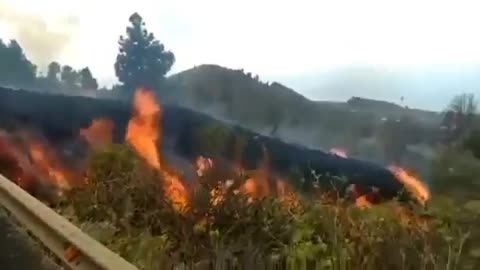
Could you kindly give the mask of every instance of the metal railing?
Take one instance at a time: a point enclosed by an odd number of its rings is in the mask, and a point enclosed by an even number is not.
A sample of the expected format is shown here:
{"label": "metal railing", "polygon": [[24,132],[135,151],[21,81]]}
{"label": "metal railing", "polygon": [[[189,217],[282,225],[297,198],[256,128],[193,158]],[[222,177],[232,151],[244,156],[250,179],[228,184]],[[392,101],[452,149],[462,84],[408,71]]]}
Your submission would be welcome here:
{"label": "metal railing", "polygon": [[4,207],[20,224],[28,230],[67,266],[71,269],[76,270],[94,270],[98,269],[111,270],[138,270],[137,268],[89,236],[84,233],[77,227],[6,178],[0,175],[0,205]]}

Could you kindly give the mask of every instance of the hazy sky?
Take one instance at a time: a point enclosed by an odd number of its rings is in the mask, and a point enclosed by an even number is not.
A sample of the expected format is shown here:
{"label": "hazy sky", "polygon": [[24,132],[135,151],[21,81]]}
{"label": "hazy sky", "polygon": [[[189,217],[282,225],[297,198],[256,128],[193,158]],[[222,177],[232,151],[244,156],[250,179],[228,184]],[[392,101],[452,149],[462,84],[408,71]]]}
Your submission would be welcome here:
{"label": "hazy sky", "polygon": [[177,72],[204,63],[213,63],[232,68],[241,68],[259,75],[265,81],[278,81],[313,99],[331,99],[344,100],[353,94],[396,101],[404,95],[408,105],[439,110],[453,94],[464,91],[480,93],[480,50],[480,1],[402,0],[395,1],[381,0],[338,0],[324,1],[291,0],[287,1],[253,0],[230,1],[226,0],[153,0],[118,1],[78,0],[0,0],[0,37],[16,38],[26,50],[27,55],[40,66],[54,60],[79,68],[88,65],[102,84],[110,84],[115,81],[113,65],[117,51],[117,39],[125,30],[130,13],[137,11],[143,16],[148,28],[176,55],[177,61],[171,72]]}

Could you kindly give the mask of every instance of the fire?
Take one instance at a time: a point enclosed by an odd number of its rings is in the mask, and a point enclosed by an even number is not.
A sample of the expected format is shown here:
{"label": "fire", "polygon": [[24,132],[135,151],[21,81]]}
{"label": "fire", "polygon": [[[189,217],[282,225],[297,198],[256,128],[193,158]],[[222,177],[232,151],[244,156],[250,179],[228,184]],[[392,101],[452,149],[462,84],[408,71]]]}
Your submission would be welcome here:
{"label": "fire", "polygon": [[175,207],[179,210],[185,209],[188,204],[187,191],[181,180],[180,176],[175,172],[173,170],[171,171],[164,170],[163,173],[164,179],[166,183],[165,190],[167,197],[171,200]]}
{"label": "fire", "polygon": [[257,184],[255,178],[250,178],[245,181],[246,182],[242,185],[241,189],[243,193],[250,196],[255,197],[257,193]]}
{"label": "fire", "polygon": [[253,177],[247,179],[240,189],[246,195],[253,199],[257,199],[265,197],[270,195],[271,193],[269,180],[270,176],[269,163],[269,157],[267,152],[265,148],[263,150],[263,159],[260,164],[259,168],[254,171]]}
{"label": "fire", "polygon": [[424,205],[430,200],[431,196],[430,192],[426,186],[422,181],[411,175],[404,169],[399,167],[393,166],[388,167],[396,177],[406,188],[420,203]]}
{"label": "fire", "polygon": [[30,187],[31,181],[30,177],[26,173],[20,161],[19,152],[17,148],[12,144],[8,135],[2,132],[0,135],[0,169],[1,169],[0,173],[5,175],[8,178],[16,182],[21,188],[27,189]]}
{"label": "fire", "polygon": [[329,152],[334,155],[344,158],[347,158],[348,156],[347,151],[339,148],[331,148]]}
{"label": "fire", "polygon": [[14,181],[21,187],[28,190],[32,187],[33,182],[40,179],[45,180],[52,181],[59,190],[67,190],[71,188],[77,178],[74,173],[66,169],[50,147],[45,143],[32,139],[30,134],[26,133],[12,134],[2,133],[0,135],[0,156],[3,162],[9,163],[8,169],[2,168],[2,173],[6,173],[6,176]]}
{"label": "fire", "polygon": [[154,93],[145,89],[138,89],[135,94],[134,99],[134,108],[135,114],[129,122],[127,129],[126,139],[148,163],[149,165],[158,170],[161,170],[160,156],[157,149],[157,144],[160,140],[160,127],[159,122],[161,115],[161,109],[155,99]]}
{"label": "fire", "polygon": [[276,182],[277,190],[277,194],[280,199],[281,199],[282,203],[289,208],[294,208],[299,205],[300,201],[297,195],[291,186],[287,184],[287,182],[279,178]]}
{"label": "fire", "polygon": [[358,186],[354,184],[351,184],[347,189],[354,201],[356,206],[362,209],[369,208],[373,205],[370,201],[369,196],[371,194],[363,194]]}
{"label": "fire", "polygon": [[84,129],[80,129],[80,136],[84,138],[92,147],[96,148],[112,143],[113,139],[112,140],[114,124],[112,120],[105,118],[101,118],[99,119],[94,119],[89,127]]}
{"label": "fire", "polygon": [[224,182],[220,181],[218,181],[216,186],[210,190],[210,204],[215,207],[219,206],[224,202],[229,191],[232,187],[234,183],[234,180],[229,179]]}
{"label": "fire", "polygon": [[[167,197],[177,209],[185,209],[189,203],[189,194],[179,173],[170,166],[160,153],[162,138],[162,132],[160,122],[162,115],[162,109],[153,92],[145,89],[139,88],[135,93],[133,104],[134,113],[128,124],[125,139],[146,162],[150,166],[160,173],[164,181],[164,190]],[[20,184],[29,179],[27,175],[41,175],[46,179],[51,179],[61,190],[70,189],[74,183],[75,175],[64,166],[49,146],[36,140],[26,139],[21,148],[16,147],[11,141],[6,141],[0,132],[0,162],[12,162],[13,173],[9,174]],[[289,207],[299,204],[299,195],[282,179],[274,179],[269,168],[269,156],[264,148],[264,158],[255,171],[234,193],[240,192],[253,200],[276,195]],[[100,118],[92,121],[89,127],[80,130],[80,134],[93,148],[112,143],[114,123],[111,119]],[[395,174],[397,178],[420,203],[425,204],[430,198],[430,194],[427,188],[422,182],[399,167],[392,166],[388,168]],[[367,208],[371,206],[375,192],[361,193],[355,186],[353,190],[353,199],[356,205],[361,208]],[[212,205],[217,206],[223,202],[230,186],[219,182],[218,188],[211,189]],[[198,177],[202,177],[206,171],[210,170],[214,165],[212,160],[200,156],[195,162]],[[234,168],[239,173],[243,172],[241,164],[241,142],[236,142]],[[339,148],[333,148],[328,152],[342,158],[348,158],[347,151]],[[31,159],[26,158],[28,155]]]}
{"label": "fire", "polygon": [[355,199],[355,205],[359,208],[363,209],[368,208],[369,208],[373,205],[369,202],[367,195],[361,195]]}
{"label": "fire", "polygon": [[271,193],[268,178],[261,169],[259,169],[255,172],[253,177],[247,179],[240,189],[244,194],[252,198],[253,199],[258,199],[263,198],[270,195]]}
{"label": "fire", "polygon": [[69,178],[69,173],[61,166],[59,161],[57,160],[55,156],[45,145],[35,141],[32,141],[29,145],[29,149],[30,155],[36,168],[42,173],[49,179],[54,181],[59,188],[63,190],[67,190],[71,188],[71,184],[68,182]]}
{"label": "fire", "polygon": [[188,204],[187,193],[186,189],[181,180],[181,178],[174,170],[170,168],[162,158],[158,150],[158,146],[161,142],[161,135],[160,120],[162,111],[160,106],[156,100],[153,92],[145,89],[137,89],[134,98],[134,115],[128,124],[127,130],[126,139],[135,149],[142,158],[152,167],[161,172],[166,185],[164,188],[167,196],[174,204],[177,209],[184,209]]}

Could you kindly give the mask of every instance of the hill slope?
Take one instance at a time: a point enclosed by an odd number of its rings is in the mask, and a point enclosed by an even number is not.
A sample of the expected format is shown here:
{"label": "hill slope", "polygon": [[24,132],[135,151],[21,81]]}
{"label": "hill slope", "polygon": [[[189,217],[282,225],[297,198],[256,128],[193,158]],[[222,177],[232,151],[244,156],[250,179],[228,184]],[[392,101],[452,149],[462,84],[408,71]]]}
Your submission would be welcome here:
{"label": "hill slope", "polygon": [[285,140],[315,147],[329,147],[348,144],[351,136],[370,137],[373,129],[386,118],[391,119],[399,119],[406,116],[427,124],[437,124],[440,119],[439,114],[433,112],[404,108],[396,104],[355,97],[346,102],[335,102],[312,101],[285,86],[275,82],[267,83],[260,81],[258,77],[240,70],[234,70],[214,65],[203,65],[169,76],[168,82],[175,93],[174,102],[195,110],[201,111],[226,121],[231,121],[261,133],[278,136]]}

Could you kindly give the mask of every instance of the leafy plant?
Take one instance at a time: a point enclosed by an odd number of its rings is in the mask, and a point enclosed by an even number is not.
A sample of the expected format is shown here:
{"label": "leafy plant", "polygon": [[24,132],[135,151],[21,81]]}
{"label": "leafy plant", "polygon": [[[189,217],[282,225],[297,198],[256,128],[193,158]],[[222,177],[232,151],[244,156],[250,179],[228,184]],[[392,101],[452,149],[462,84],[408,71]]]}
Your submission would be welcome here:
{"label": "leafy plant", "polygon": [[274,192],[269,196],[252,198],[245,195],[240,191],[248,176],[219,171],[227,168],[214,168],[202,176],[192,188],[190,206],[185,212],[177,212],[164,197],[161,178],[140,160],[128,146],[112,145],[91,155],[87,175],[88,185],[69,194],[70,202],[77,222],[89,231],[96,227],[98,231],[89,233],[142,269],[176,268],[201,269],[310,269],[314,268],[321,269],[455,269],[466,263],[476,263],[464,258],[463,250],[475,250],[468,240],[469,220],[473,220],[464,213],[461,220],[459,213],[438,211],[447,208],[439,203],[427,210],[397,202],[392,202],[365,210],[347,204],[342,200],[324,200],[314,196],[303,196],[297,193],[297,203],[293,206],[285,205],[285,198],[275,196]]}

